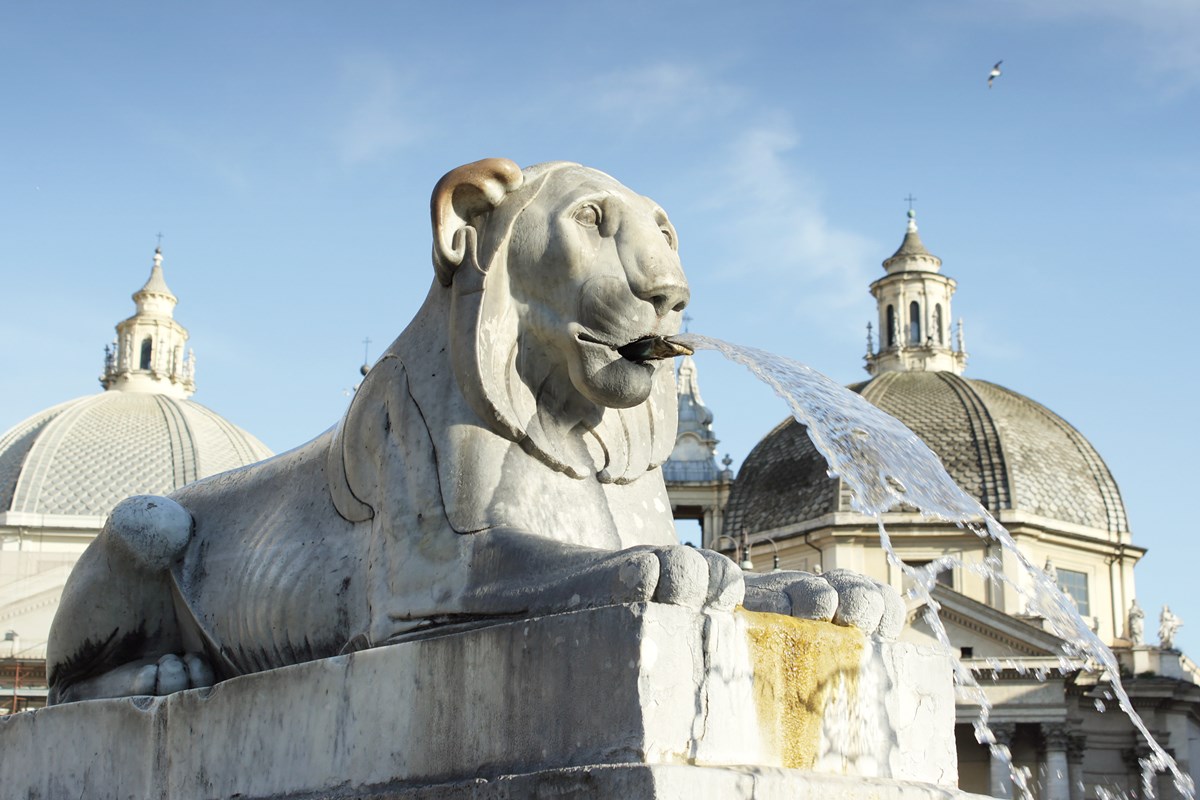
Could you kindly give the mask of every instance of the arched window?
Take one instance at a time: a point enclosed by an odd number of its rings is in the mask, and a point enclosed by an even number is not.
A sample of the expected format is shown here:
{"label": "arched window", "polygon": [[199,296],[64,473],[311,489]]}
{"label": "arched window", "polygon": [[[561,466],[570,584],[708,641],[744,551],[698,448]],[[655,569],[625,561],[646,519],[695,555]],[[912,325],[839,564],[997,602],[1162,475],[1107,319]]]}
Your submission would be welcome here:
{"label": "arched window", "polygon": [[909,340],[910,344],[918,345],[922,342],[921,335],[920,306],[916,301],[910,302],[909,313],[910,320],[909,323]]}
{"label": "arched window", "polygon": [[936,335],[938,344],[940,345],[944,344],[944,329],[941,304],[936,304],[934,314],[933,324],[936,329]]}
{"label": "arched window", "polygon": [[151,337],[146,337],[141,344],[140,365],[140,369],[147,370],[151,370],[152,360],[152,341]]}
{"label": "arched window", "polygon": [[896,323],[894,307],[889,304],[886,309],[886,343],[887,347],[894,347],[896,344]]}

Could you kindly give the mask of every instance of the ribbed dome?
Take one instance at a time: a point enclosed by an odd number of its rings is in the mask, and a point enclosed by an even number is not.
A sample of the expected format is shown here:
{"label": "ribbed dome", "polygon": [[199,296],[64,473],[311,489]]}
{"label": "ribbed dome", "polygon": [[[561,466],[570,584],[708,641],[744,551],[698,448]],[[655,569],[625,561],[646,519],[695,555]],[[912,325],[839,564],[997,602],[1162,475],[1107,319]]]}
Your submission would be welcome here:
{"label": "ribbed dome", "polygon": [[267,458],[273,453],[254,437],[198,403],[166,395],[112,390],[60,404],[28,418],[0,437],[0,512],[58,515],[105,516],[118,501],[135,493],[165,494],[191,481]]}
{"label": "ribbed dome", "polygon": [[[1127,519],[1117,486],[1100,455],[1080,433],[1060,417],[1034,401],[998,385],[945,372],[889,372],[850,388],[906,424],[939,456],[952,478],[990,511],[1017,510],[1095,530],[1098,538],[1128,531]],[[747,457],[731,492],[726,522],[729,530],[764,531],[798,524],[831,512],[851,510],[849,495],[838,480],[827,477],[825,462],[812,445],[803,427],[790,418],[766,436]]]}

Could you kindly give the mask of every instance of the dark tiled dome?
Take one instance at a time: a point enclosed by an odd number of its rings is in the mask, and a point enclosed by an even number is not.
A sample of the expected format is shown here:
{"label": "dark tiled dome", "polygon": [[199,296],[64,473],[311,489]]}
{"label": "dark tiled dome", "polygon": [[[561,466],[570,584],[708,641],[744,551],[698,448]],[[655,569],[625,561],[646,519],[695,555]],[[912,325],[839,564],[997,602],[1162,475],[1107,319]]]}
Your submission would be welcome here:
{"label": "dark tiled dome", "polygon": [[[1117,486],[1100,455],[1078,431],[1044,406],[996,384],[943,372],[887,372],[870,381],[849,387],[911,428],[939,457],[956,482],[992,512],[1018,510],[1095,530],[1100,537],[1128,531],[1127,519]],[[727,512],[729,530],[764,531],[796,525],[834,511],[851,511],[850,499],[840,480],[828,478],[825,462],[810,441],[803,426],[789,418],[767,435],[746,458],[732,490]]]}

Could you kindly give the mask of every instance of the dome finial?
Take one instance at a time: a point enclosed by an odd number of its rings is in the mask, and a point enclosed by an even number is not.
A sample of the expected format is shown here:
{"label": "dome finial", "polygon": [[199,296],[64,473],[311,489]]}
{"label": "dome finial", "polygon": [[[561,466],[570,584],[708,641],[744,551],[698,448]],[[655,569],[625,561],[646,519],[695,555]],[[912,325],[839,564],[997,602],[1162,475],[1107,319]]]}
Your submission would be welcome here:
{"label": "dome finial", "polygon": [[916,213],[913,205],[917,199],[911,193],[904,199],[909,205],[907,212],[907,232],[912,233],[917,232],[916,217]]}
{"label": "dome finial", "polygon": [[938,272],[941,261],[926,250],[919,236],[916,221],[916,212],[913,206],[917,199],[911,193],[904,199],[908,204],[906,233],[899,249],[889,258],[883,262],[884,269],[889,273],[905,271],[923,271]]}

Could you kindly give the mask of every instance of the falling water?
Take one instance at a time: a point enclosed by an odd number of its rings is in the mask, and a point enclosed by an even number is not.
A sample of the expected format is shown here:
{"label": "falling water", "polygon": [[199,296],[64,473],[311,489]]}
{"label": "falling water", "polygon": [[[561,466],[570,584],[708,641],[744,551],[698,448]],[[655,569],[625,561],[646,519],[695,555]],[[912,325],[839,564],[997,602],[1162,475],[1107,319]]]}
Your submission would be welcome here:
{"label": "falling water", "polygon": [[[1110,679],[1117,703],[1144,737],[1152,753],[1141,761],[1144,797],[1153,797],[1153,774],[1170,771],[1178,791],[1190,800],[1195,800],[1193,782],[1153,738],[1120,683],[1118,661],[1079,614],[1073,602],[1019,549],[1009,533],[975,500],[953,482],[934,453],[908,427],[859,396],[802,363],[766,352],[691,333],[672,338],[695,349],[715,350],[748,368],[783,398],[829,465],[829,475],[841,478],[851,489],[854,509],[876,518],[882,544],[890,560],[913,580],[916,593],[926,606],[926,619],[943,646],[950,649],[949,638],[936,612],[940,605],[929,595],[939,571],[957,566],[977,570],[993,580],[1008,585],[1026,601],[1030,613],[1043,617],[1052,633],[1065,642],[1059,668],[1064,675],[1078,667],[1071,659],[1082,659],[1086,671],[1103,670]],[[1004,573],[998,560],[990,557],[979,564],[965,565],[953,557],[944,557],[919,569],[907,566],[895,553],[882,522],[882,514],[902,504],[919,509],[926,517],[957,523],[986,540],[997,542],[1017,563],[1028,581]],[[972,674],[956,659],[952,659],[956,683],[982,710],[975,726],[978,740],[988,745],[994,757],[1009,763],[1014,783],[1026,800],[1032,799],[1027,771],[1013,767],[1007,746],[998,742],[987,724],[991,705]]]}

